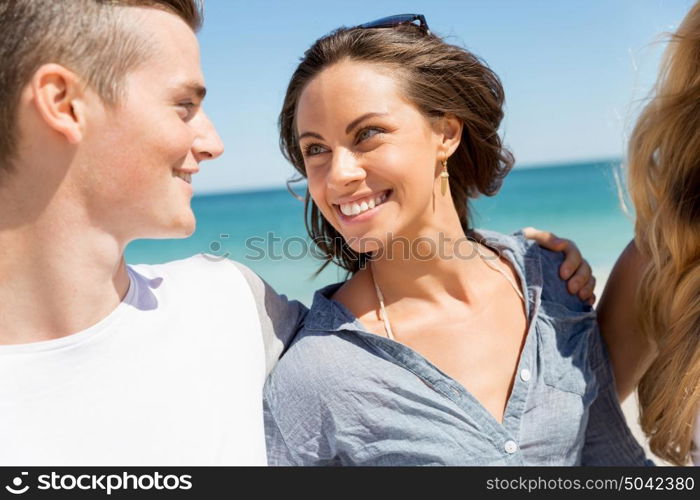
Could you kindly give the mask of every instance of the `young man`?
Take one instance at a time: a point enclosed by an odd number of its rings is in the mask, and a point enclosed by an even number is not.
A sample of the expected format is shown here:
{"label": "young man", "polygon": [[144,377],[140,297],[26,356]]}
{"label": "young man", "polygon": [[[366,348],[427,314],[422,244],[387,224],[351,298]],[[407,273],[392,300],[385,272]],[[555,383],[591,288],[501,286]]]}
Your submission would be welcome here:
{"label": "young man", "polygon": [[265,377],[305,314],[305,307],[277,295],[252,272],[227,260],[216,262],[200,256],[156,266],[127,266],[123,257],[126,244],[138,238],[183,238],[195,231],[190,180],[203,161],[220,156],[224,147],[201,107],[205,92],[195,31],[202,21],[196,0],[17,0],[0,5],[0,220],[0,465],[125,465],[266,464],[261,395]]}

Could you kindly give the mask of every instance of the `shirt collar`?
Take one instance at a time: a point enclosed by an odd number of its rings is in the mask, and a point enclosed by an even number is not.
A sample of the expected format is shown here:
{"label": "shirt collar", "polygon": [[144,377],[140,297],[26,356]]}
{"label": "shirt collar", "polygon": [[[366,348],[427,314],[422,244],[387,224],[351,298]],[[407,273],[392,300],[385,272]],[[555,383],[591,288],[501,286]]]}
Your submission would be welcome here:
{"label": "shirt collar", "polygon": [[[542,271],[538,252],[533,250],[534,244],[526,239],[521,231],[508,235],[485,230],[472,231],[474,236],[489,247],[497,250],[512,263],[526,293],[527,305],[526,309],[528,322],[538,308],[542,287]],[[336,291],[342,286],[343,282],[339,282],[323,287],[315,292],[312,305],[306,318],[304,327],[308,330],[331,332],[346,331],[365,331],[358,319],[341,303],[331,298]]]}

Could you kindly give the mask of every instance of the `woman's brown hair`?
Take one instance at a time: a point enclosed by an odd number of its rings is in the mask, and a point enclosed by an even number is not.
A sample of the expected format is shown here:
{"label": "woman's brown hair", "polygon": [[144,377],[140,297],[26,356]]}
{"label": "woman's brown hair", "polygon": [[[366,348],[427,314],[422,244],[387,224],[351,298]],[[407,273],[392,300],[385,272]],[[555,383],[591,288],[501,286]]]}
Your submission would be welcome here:
{"label": "woman's brown hair", "polygon": [[[415,25],[403,25],[393,28],[342,28],[317,40],[306,52],[290,81],[279,118],[281,151],[302,176],[306,177],[305,167],[297,136],[295,117],[300,96],[310,81],[324,69],[341,61],[348,60],[376,64],[391,70],[403,94],[429,119],[452,115],[461,120],[463,124],[461,143],[448,162],[450,190],[464,231],[468,233],[470,228],[468,200],[482,194],[491,196],[496,193],[514,161],[512,155],[503,146],[498,131],[503,115],[504,92],[500,80],[484,62],[463,48],[448,44],[434,34],[427,34]],[[326,259],[318,273],[332,261],[350,273],[355,273],[366,261],[367,255],[357,253],[344,244],[342,237],[324,217],[307,191],[305,198],[305,221],[308,234]]]}
{"label": "woman's brown hair", "polygon": [[670,40],[654,96],[642,113],[636,125],[629,146],[629,188],[636,211],[635,242],[639,251],[649,259],[637,295],[637,306],[642,331],[655,347],[656,357],[640,382],[638,389],[642,427],[649,438],[651,450],[659,457],[679,465],[687,463],[692,443],[693,426],[698,416],[700,401],[700,3],[696,3]]}

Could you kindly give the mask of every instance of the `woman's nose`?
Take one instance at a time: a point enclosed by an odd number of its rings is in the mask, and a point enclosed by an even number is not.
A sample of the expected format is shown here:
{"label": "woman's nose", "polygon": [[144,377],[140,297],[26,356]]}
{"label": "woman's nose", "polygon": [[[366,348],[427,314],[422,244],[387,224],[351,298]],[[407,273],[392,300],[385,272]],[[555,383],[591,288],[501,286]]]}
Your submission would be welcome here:
{"label": "woman's nose", "polygon": [[338,188],[343,188],[356,181],[366,178],[366,171],[361,165],[357,157],[352,152],[341,149],[336,151],[333,157],[328,180],[330,184]]}

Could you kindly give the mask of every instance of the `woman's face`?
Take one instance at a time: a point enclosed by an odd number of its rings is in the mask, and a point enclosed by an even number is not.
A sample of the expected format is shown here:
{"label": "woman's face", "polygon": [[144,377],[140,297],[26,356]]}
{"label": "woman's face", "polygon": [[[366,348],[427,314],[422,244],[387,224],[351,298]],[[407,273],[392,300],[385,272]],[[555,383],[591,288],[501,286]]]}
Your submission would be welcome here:
{"label": "woman's face", "polygon": [[359,252],[373,251],[383,247],[389,237],[416,237],[432,220],[440,210],[439,205],[452,204],[451,196],[439,196],[438,177],[441,160],[455,149],[457,144],[445,143],[443,120],[431,122],[410,102],[403,97],[390,71],[375,64],[346,61],[328,67],[311,80],[300,96],[296,117],[297,131],[306,169],[310,194],[323,215],[345,239],[352,249]]}

